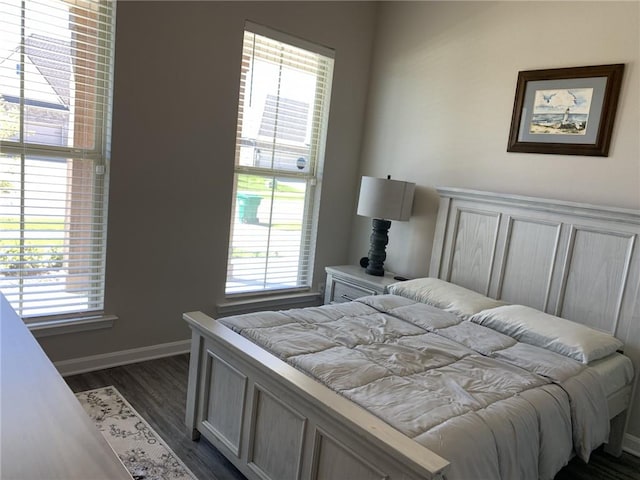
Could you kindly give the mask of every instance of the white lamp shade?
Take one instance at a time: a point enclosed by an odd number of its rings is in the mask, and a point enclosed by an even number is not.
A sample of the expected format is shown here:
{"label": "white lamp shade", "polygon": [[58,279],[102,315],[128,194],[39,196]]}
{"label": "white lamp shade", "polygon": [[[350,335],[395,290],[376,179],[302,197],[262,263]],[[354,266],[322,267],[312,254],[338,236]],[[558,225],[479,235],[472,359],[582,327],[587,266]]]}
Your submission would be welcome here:
{"label": "white lamp shade", "polygon": [[415,187],[414,183],[389,179],[382,179],[373,177],[363,176],[361,182],[357,213],[359,215],[378,219],[406,221],[410,219]]}

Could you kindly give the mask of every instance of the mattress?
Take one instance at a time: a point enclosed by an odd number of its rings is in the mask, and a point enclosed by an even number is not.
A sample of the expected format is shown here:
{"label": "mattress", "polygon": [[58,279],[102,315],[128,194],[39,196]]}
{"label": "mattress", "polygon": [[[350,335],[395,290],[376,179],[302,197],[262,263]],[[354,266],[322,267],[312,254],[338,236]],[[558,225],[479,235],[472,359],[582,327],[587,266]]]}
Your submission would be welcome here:
{"label": "mattress", "polygon": [[615,353],[602,359],[591,362],[589,366],[595,370],[599,374],[606,397],[611,395],[632,382],[634,375],[633,365],[629,358],[619,353]]}
{"label": "mattress", "polygon": [[[278,312],[264,312],[220,319],[222,323],[356,403],[423,445],[451,461],[449,478],[550,479],[575,453],[586,462],[592,449],[607,440],[609,427],[605,389],[596,370],[557,353],[522,343],[489,328],[471,323],[443,310],[393,294],[362,298],[354,302]],[[603,371],[626,372],[619,360],[609,358],[596,364]],[[624,378],[624,373],[607,387],[612,388]]]}

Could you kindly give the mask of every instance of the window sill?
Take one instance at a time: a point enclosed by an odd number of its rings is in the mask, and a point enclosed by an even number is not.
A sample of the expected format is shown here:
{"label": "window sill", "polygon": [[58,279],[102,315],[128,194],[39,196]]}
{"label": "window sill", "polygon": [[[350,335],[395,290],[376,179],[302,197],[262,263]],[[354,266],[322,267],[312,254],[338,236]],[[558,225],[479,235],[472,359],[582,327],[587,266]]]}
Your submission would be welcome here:
{"label": "window sill", "polygon": [[305,306],[316,306],[321,304],[322,298],[320,294],[316,292],[304,292],[302,293],[296,293],[279,295],[275,296],[247,297],[241,299],[223,302],[216,305],[218,317],[222,317],[264,310],[274,310],[300,307]]}
{"label": "window sill", "polygon": [[26,324],[27,327],[36,338],[57,335],[102,329],[111,328],[118,317],[114,315],[98,315],[86,317],[80,317],[40,321]]}

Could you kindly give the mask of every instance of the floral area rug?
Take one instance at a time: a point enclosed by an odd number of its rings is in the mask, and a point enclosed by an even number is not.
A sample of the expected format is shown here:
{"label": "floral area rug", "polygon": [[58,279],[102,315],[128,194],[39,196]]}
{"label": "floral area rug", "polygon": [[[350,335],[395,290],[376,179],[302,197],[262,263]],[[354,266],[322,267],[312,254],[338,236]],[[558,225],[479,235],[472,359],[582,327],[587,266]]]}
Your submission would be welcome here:
{"label": "floral area rug", "polygon": [[122,396],[114,386],[108,386],[103,388],[77,393],[76,396],[84,408],[135,480],[197,480],[195,476],[174,453],[159,436]]}

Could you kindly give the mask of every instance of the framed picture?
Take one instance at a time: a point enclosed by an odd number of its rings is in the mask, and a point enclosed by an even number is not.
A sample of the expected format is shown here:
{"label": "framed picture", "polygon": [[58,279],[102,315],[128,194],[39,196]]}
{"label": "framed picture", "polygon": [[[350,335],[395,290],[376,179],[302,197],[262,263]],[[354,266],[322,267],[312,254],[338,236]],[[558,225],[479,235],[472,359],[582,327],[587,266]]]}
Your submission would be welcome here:
{"label": "framed picture", "polygon": [[605,65],[541,70],[520,71],[518,77],[511,126],[507,151],[552,154],[607,156],[609,148],[624,67],[624,64]]}

